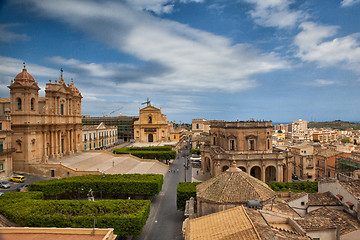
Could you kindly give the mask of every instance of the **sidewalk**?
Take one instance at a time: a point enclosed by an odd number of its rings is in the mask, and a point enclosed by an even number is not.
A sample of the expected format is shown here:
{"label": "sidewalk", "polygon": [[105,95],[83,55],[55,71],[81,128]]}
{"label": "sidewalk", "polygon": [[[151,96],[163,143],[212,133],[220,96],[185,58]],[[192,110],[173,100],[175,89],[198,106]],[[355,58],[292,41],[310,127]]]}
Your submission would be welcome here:
{"label": "sidewalk", "polygon": [[192,168],[192,182],[203,182],[211,178],[210,173],[211,172],[203,173],[204,172],[200,169],[202,168]]}

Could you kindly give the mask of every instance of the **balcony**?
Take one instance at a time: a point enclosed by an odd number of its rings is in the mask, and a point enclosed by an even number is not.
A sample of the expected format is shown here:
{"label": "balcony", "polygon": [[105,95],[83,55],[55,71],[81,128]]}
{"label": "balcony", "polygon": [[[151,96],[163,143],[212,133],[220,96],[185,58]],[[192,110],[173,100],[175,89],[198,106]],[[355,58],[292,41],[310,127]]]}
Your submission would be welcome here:
{"label": "balcony", "polygon": [[0,155],[12,154],[10,153],[15,152],[15,148],[11,148],[9,149],[4,149],[0,150]]}
{"label": "balcony", "polygon": [[314,164],[308,164],[307,166],[306,164],[306,169],[313,169],[314,168]]}

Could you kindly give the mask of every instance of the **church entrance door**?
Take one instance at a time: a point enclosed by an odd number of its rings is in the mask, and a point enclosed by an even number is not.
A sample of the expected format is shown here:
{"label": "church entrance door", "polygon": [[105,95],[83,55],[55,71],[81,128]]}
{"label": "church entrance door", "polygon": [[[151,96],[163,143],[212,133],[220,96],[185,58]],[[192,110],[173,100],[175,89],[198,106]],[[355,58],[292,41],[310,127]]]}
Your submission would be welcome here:
{"label": "church entrance door", "polygon": [[153,142],[153,134],[149,134],[148,137],[148,142]]}

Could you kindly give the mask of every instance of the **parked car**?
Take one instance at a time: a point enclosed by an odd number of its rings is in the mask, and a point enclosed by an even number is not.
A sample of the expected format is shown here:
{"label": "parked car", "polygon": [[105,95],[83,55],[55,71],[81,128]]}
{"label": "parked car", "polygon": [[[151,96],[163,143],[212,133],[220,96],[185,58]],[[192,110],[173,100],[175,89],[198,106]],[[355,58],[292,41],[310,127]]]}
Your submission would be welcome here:
{"label": "parked car", "polygon": [[0,192],[0,196],[4,194],[4,192]]}
{"label": "parked car", "polygon": [[15,176],[11,178],[10,177],[10,181],[17,182],[21,182],[22,184],[25,180],[25,177],[21,175],[17,175]]}
{"label": "parked car", "polygon": [[10,184],[7,182],[0,182],[0,187],[2,188],[6,188],[4,189],[10,188]]}
{"label": "parked car", "polygon": [[28,188],[30,186],[27,184],[23,185],[22,185],[18,187],[17,186],[17,191],[20,191],[25,188]]}

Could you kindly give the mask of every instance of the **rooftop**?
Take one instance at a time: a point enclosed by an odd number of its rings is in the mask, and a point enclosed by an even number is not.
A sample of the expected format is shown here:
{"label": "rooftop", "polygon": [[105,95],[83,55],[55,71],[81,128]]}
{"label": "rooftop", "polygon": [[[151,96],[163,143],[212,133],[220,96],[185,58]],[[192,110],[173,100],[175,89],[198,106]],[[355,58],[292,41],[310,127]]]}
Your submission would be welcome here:
{"label": "rooftop", "polygon": [[218,240],[222,239],[233,240],[259,240],[261,239],[245,210],[243,206],[234,208],[212,214],[189,220],[185,236],[185,240]]}
{"label": "rooftop", "polygon": [[96,227],[93,233],[93,229],[77,228],[39,228],[17,227],[5,227],[0,229],[1,240],[12,240],[16,239],[27,240],[41,239],[52,240],[113,240],[117,237],[113,233],[113,229],[97,229]]}
{"label": "rooftop", "polygon": [[342,203],[333,195],[329,192],[324,192],[322,193],[309,193],[308,200],[308,205],[311,206],[342,206]]}
{"label": "rooftop", "polygon": [[339,183],[349,192],[356,198],[359,200],[360,200],[360,179],[355,179],[357,180],[347,181],[340,181]]}
{"label": "rooftop", "polygon": [[336,229],[336,226],[334,222],[330,219],[325,217],[317,216],[307,216],[305,217],[300,219],[296,219],[296,221],[304,230],[309,231],[313,231],[331,229]]}
{"label": "rooftop", "polygon": [[336,225],[340,225],[340,235],[343,235],[360,229],[360,225],[355,218],[354,218],[348,214],[341,210],[334,209],[329,207],[322,207],[320,208],[310,212],[308,216],[316,217],[320,218],[317,220],[325,223],[329,221],[327,220],[329,219]]}
{"label": "rooftop", "polygon": [[238,203],[242,204],[247,202],[249,200],[258,200],[261,202],[267,201],[275,196],[276,194],[269,186],[260,180],[249,175],[236,167],[236,163],[233,162],[233,166],[221,174],[206,181],[198,185],[197,186],[197,198],[213,202],[222,203]]}

